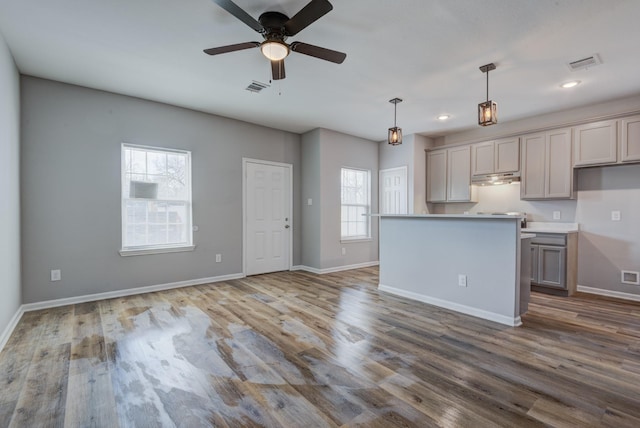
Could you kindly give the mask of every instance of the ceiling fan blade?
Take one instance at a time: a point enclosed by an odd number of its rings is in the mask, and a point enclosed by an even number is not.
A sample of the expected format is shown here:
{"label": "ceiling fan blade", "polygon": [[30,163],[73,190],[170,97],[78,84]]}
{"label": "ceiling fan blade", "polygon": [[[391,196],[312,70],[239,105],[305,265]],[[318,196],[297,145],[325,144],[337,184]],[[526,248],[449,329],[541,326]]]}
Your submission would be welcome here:
{"label": "ceiling fan blade", "polygon": [[275,80],[280,80],[285,78],[286,77],[285,72],[284,60],[281,60],[277,61],[271,61],[272,73],[272,79]]}
{"label": "ceiling fan blade", "polygon": [[202,51],[209,55],[215,55],[237,51],[247,49],[258,47],[260,46],[260,42],[246,42],[242,43],[224,46],[206,49]]}
{"label": "ceiling fan blade", "polygon": [[286,36],[293,36],[326,14],[334,8],[328,0],[311,0],[306,6],[284,24]]}
{"label": "ceiling fan blade", "polygon": [[340,64],[345,60],[347,55],[344,53],[300,42],[293,42],[290,46],[290,50],[300,53],[335,63]]}
{"label": "ceiling fan blade", "polygon": [[216,4],[224,9],[232,15],[256,31],[262,33],[264,30],[263,26],[255,19],[242,9],[238,6],[231,0],[213,0]]}

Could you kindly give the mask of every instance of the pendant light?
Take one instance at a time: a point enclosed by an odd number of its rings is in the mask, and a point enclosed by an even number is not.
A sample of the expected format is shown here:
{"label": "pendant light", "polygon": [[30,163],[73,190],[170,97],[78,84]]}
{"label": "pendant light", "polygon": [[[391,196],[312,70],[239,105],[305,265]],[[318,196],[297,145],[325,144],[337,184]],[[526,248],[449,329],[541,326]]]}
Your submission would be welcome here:
{"label": "pendant light", "polygon": [[402,144],[402,129],[398,127],[396,122],[397,114],[397,104],[403,101],[402,99],[398,98],[395,98],[388,101],[394,104],[394,127],[388,129],[388,143],[392,145],[398,145]]}
{"label": "pendant light", "polygon": [[491,63],[486,65],[479,67],[481,71],[487,75],[486,82],[487,82],[486,87],[486,102],[478,104],[478,121],[479,125],[483,126],[487,126],[497,124],[497,104],[489,99],[489,71],[497,69],[494,63]]}

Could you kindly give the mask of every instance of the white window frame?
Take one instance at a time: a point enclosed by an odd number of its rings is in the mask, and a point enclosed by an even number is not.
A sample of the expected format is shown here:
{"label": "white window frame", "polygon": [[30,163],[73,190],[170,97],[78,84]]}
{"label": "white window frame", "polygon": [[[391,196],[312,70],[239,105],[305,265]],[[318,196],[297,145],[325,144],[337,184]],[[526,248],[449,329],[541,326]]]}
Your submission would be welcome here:
{"label": "white window frame", "polygon": [[[367,169],[358,168],[343,166],[340,170],[340,214],[340,238],[341,242],[347,242],[368,241],[372,240],[371,233],[371,170]],[[343,187],[342,179],[344,170],[363,172],[366,172],[365,183],[366,204],[345,204],[342,199]],[[364,207],[366,212],[365,220],[366,222],[366,235],[346,236],[342,235],[342,208],[345,206],[351,206]]]}
{"label": "white window frame", "polygon": [[[121,248],[119,252],[121,256],[131,256],[166,253],[177,252],[192,251],[196,248],[193,244],[192,199],[192,184],[191,151],[159,147],[137,145],[126,143],[121,143],[121,183],[120,187],[121,199]],[[187,211],[185,226],[187,237],[187,242],[176,244],[153,244],[137,246],[125,246],[127,227],[127,221],[126,200],[133,199],[125,195],[124,185],[126,181],[125,152],[126,148],[130,148],[163,153],[174,153],[186,155],[187,185],[186,184],[188,198],[185,202]],[[175,202],[175,200],[168,200],[165,202]],[[159,200],[161,203],[165,200]]]}

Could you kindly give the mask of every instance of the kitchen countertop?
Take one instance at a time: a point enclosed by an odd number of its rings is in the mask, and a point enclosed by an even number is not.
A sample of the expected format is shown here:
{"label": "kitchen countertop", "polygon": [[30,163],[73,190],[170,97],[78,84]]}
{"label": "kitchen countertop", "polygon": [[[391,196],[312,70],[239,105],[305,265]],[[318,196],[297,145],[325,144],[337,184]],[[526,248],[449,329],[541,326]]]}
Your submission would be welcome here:
{"label": "kitchen countertop", "polygon": [[480,214],[371,214],[372,217],[391,218],[439,218],[448,219],[452,218],[473,219],[520,219],[522,216],[506,215]]}
{"label": "kitchen countertop", "polygon": [[[520,239],[524,239],[533,238],[536,236],[534,233],[526,233],[522,232],[520,236]],[[523,229],[521,230],[525,230],[527,229]]]}
{"label": "kitchen countertop", "polygon": [[575,223],[546,222],[545,222],[529,222],[526,228],[521,230],[524,232],[533,233],[564,233],[562,234],[571,233],[575,233],[579,231],[579,224]]}

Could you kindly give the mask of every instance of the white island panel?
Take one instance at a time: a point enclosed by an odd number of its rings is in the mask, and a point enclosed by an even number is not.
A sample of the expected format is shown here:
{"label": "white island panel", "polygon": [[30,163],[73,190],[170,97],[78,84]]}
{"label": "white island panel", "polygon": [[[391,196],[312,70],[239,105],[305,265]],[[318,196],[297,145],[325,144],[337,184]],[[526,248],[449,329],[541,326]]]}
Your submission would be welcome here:
{"label": "white island panel", "polygon": [[[520,283],[520,219],[506,216],[381,216],[380,243],[380,290],[388,292],[512,326],[521,325],[519,313]],[[459,286],[459,275],[466,275],[467,287]]]}

